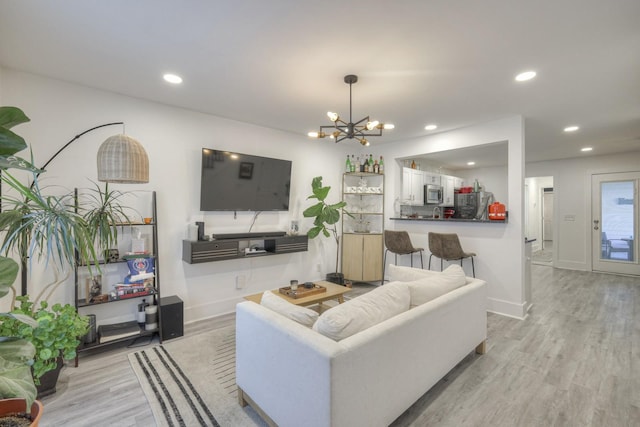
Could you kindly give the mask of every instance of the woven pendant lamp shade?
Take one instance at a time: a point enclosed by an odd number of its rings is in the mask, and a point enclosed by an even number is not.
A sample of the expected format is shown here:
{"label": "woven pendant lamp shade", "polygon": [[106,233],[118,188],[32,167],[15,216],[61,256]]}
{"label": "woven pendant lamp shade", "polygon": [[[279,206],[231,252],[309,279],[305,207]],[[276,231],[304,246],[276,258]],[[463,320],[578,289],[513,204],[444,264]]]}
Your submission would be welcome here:
{"label": "woven pendant lamp shade", "polygon": [[146,152],[141,144],[133,138],[121,134],[110,137],[102,143],[98,151],[97,160],[98,180],[103,182],[124,183],[149,183],[149,166],[148,157]]}

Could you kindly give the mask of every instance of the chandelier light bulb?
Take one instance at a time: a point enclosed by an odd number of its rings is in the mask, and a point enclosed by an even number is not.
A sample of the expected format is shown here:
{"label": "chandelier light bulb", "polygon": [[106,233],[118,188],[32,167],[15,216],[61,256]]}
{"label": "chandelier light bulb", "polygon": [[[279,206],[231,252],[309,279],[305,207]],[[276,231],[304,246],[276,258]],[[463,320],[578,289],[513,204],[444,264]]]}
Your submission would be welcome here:
{"label": "chandelier light bulb", "polygon": [[308,136],[314,138],[318,138],[318,132],[308,132]]}
{"label": "chandelier light bulb", "polygon": [[335,122],[338,120],[339,116],[337,113],[331,112],[329,111],[327,114],[328,118],[329,116],[330,121]]}
{"label": "chandelier light bulb", "polygon": [[372,130],[376,128],[378,126],[379,122],[378,121],[374,121],[372,122],[368,122],[366,126],[367,130]]}
{"label": "chandelier light bulb", "polygon": [[395,128],[395,125],[390,123],[387,123],[383,125],[383,128],[386,130],[390,130]]}

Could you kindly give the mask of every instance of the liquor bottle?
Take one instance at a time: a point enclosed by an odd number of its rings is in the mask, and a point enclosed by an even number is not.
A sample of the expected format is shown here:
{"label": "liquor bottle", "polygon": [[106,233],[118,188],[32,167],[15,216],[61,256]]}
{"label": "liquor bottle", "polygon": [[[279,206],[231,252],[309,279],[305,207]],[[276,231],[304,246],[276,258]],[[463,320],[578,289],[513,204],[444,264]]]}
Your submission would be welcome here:
{"label": "liquor bottle", "polygon": [[370,154],[369,159],[370,172],[373,172],[374,164],[374,162],[372,154]]}
{"label": "liquor bottle", "polygon": [[355,166],[354,168],[356,172],[360,172],[360,156],[356,157],[354,165]]}
{"label": "liquor bottle", "polygon": [[380,173],[379,170],[379,164],[377,160],[375,160],[374,164],[373,173],[379,174]]}
{"label": "liquor bottle", "polygon": [[355,168],[355,159],[354,155],[351,155],[351,162],[350,166],[351,168],[351,172],[355,172],[356,171]]}
{"label": "liquor bottle", "polygon": [[379,173],[382,174],[384,173],[384,167],[383,156],[380,156],[379,167]]}
{"label": "liquor bottle", "polygon": [[349,157],[349,155],[347,155],[346,160],[345,168],[345,172],[351,172],[351,163]]}
{"label": "liquor bottle", "polygon": [[411,167],[412,169],[416,169],[416,165],[415,160],[412,160]]}

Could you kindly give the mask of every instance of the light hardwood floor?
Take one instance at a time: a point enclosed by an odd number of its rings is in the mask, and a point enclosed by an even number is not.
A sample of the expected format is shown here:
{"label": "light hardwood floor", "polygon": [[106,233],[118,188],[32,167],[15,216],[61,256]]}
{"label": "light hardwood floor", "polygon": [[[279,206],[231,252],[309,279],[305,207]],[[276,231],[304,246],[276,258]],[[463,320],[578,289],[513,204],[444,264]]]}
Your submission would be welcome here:
{"label": "light hardwood floor", "polygon": [[[472,353],[394,422],[395,426],[640,426],[640,278],[571,271],[533,265],[533,309],[525,321],[488,314],[488,332],[487,353],[481,356]],[[45,411],[41,426],[154,426],[153,417],[126,357],[134,349],[120,348],[105,353],[81,357],[79,368],[66,367],[62,373],[57,394],[44,399]],[[185,326],[185,334],[193,334],[234,323],[234,315],[227,315]]]}

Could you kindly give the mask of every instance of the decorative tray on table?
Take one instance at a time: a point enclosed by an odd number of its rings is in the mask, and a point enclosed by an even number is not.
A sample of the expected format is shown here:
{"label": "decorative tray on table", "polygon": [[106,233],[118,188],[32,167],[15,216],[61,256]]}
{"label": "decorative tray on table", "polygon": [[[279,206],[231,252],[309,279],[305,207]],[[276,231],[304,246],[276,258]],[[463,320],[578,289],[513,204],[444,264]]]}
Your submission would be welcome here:
{"label": "decorative tray on table", "polygon": [[312,288],[307,288],[301,283],[296,290],[291,290],[291,286],[279,288],[279,292],[289,297],[294,299],[303,298],[309,296],[326,292],[326,287],[320,285],[314,284]]}

